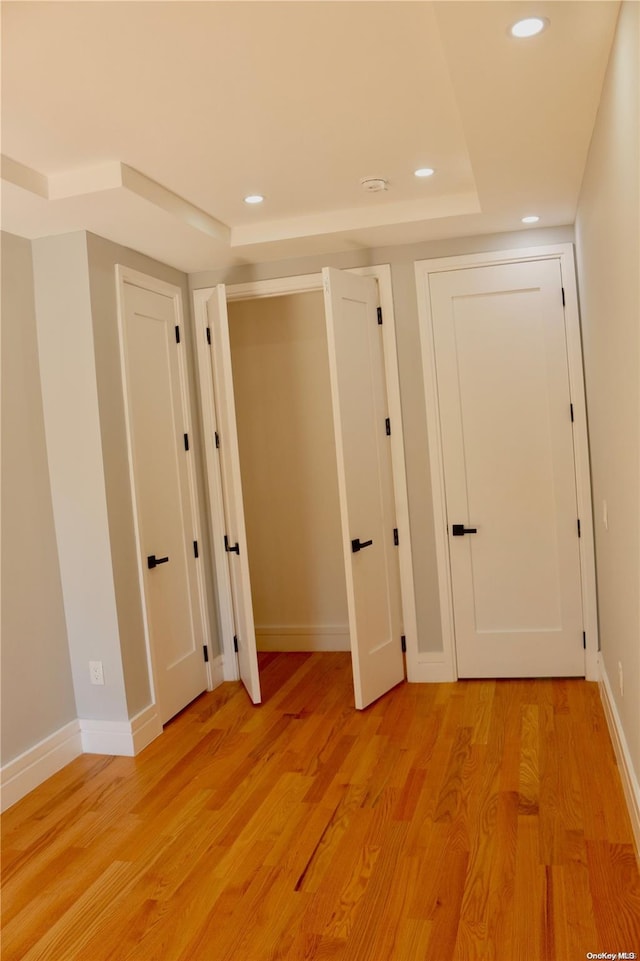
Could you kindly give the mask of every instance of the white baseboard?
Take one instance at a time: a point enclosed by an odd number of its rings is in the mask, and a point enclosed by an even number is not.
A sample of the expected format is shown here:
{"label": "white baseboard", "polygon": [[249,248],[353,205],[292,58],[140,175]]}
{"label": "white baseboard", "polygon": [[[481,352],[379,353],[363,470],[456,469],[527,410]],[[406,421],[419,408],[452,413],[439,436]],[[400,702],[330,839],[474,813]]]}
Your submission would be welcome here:
{"label": "white baseboard", "polygon": [[123,756],[134,756],[163,731],[156,706],[152,704],[128,721],[110,721],[91,719],[83,719],[79,721],[82,740],[83,753],[90,753]]}
{"label": "white baseboard", "polygon": [[256,625],[255,631],[258,651],[286,652],[301,651],[308,652],[325,651],[350,651],[350,639],[348,625]]}
{"label": "white baseboard", "polygon": [[133,744],[133,754],[134,756],[141,752],[144,748],[163,732],[163,727],[158,713],[156,704],[152,704],[133,717],[130,722]]}
{"label": "white baseboard", "polygon": [[73,720],[13,760],[4,765],[0,771],[1,797],[0,807],[3,812],[77,757],[83,753],[79,721]]}
{"label": "white baseboard", "polygon": [[620,773],[636,845],[636,854],[640,862],[640,785],[634,768],[608,676],[602,658],[600,658],[600,667],[599,690],[610,734]]}
{"label": "white baseboard", "polygon": [[210,662],[210,673],[211,685],[209,689],[213,690],[225,681],[225,670],[224,657],[221,653]]}
{"label": "white baseboard", "polygon": [[443,655],[418,655],[417,660],[407,657],[407,678],[409,682],[424,683],[436,683],[455,682],[457,678],[448,659]]}
{"label": "white baseboard", "polygon": [[226,682],[231,682],[239,680],[240,676],[239,674],[237,654],[233,653],[222,654],[221,656],[223,660],[223,680]]}

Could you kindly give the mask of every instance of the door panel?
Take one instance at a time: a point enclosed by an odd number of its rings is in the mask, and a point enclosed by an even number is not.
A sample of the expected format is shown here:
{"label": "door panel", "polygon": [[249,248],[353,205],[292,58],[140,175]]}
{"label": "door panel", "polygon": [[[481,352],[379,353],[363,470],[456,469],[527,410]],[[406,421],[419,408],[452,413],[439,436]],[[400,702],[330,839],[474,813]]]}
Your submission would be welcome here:
{"label": "door panel", "polygon": [[[356,708],[363,708],[404,679],[404,663],[401,648],[401,617],[399,571],[394,543],[395,511],[389,440],[384,426],[387,413],[381,331],[377,321],[377,288],[374,280],[327,268],[323,272],[334,422],[336,437],[340,502]],[[352,542],[356,540],[372,543],[354,552]]]}
{"label": "door panel", "polygon": [[260,703],[261,697],[253,610],[243,503],[236,419],[225,285],[218,285],[207,303],[208,321],[211,332],[212,350],[212,376],[216,409],[220,431],[220,448],[221,470],[232,597],[238,649],[238,663],[240,676],[253,703]]}
{"label": "door panel", "polygon": [[[430,286],[443,451],[459,676],[548,676],[585,675],[576,491],[567,356],[559,261],[549,260],[451,271],[430,275]],[[454,523],[477,529],[476,533],[453,537]]]}
{"label": "door panel", "polygon": [[[165,723],[207,687],[207,677],[203,654],[204,636],[198,617],[199,601],[193,544],[195,527],[190,493],[191,477],[184,436],[189,431],[185,373],[175,336],[175,306],[172,298],[125,282],[123,319],[125,364],[139,533],[142,552],[147,619],[153,656],[161,721]],[[150,569],[147,562],[149,556],[168,559]]]}

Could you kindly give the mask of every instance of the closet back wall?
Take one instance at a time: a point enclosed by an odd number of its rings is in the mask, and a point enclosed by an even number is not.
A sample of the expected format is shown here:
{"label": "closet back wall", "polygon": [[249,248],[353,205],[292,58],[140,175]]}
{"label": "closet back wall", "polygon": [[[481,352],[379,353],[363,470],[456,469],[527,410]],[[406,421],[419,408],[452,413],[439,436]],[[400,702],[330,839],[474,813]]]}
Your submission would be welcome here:
{"label": "closet back wall", "polygon": [[230,334],[244,504],[258,650],[349,650],[344,564],[342,554],[336,464],[323,298],[321,291],[229,303]]}

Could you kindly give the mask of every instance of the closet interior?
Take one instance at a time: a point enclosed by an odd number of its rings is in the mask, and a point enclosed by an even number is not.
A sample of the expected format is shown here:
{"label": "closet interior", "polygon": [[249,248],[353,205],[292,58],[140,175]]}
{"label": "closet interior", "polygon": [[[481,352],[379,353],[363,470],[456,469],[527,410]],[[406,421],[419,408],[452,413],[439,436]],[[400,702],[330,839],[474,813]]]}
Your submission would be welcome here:
{"label": "closet interior", "polygon": [[320,290],[281,296],[232,301],[228,305],[231,352],[244,507],[257,646],[259,651],[346,651],[350,648],[335,447],[323,295]]}

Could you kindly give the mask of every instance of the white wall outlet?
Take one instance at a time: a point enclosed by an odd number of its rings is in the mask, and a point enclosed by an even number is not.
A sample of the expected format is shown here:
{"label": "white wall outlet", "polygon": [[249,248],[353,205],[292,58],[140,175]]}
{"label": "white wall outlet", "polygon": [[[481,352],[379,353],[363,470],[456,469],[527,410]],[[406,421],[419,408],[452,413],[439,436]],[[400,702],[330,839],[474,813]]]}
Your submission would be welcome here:
{"label": "white wall outlet", "polygon": [[619,685],[620,695],[624,697],[624,689],[623,668],[621,662],[618,662],[618,673]]}
{"label": "white wall outlet", "polygon": [[90,661],[89,666],[90,680],[92,685],[104,685],[103,665],[101,661]]}
{"label": "white wall outlet", "polygon": [[608,530],[608,508],[607,501],[603,499],[602,504],[602,519],[605,530]]}

